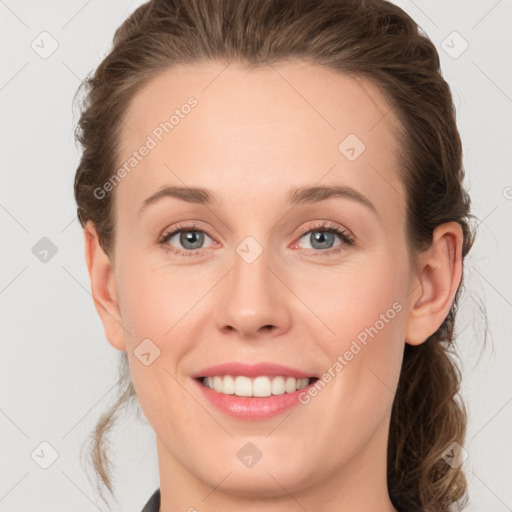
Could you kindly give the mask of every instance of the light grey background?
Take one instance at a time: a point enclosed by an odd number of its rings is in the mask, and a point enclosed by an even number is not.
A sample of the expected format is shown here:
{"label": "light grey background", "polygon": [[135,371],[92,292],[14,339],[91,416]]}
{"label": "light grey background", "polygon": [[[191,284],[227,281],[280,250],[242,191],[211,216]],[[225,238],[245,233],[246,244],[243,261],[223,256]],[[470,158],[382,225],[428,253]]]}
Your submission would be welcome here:
{"label": "light grey background", "polygon": [[[72,98],[81,80],[96,67],[109,48],[115,28],[142,2],[115,0],[30,1],[0,0],[0,47],[3,53],[0,74],[1,178],[0,217],[2,240],[0,251],[0,317],[2,352],[0,363],[0,508],[1,512],[84,511],[107,510],[88,482],[79,458],[80,448],[102,412],[115,398],[118,352],[108,344],[91,298],[82,234],[76,217],[72,186],[79,154],[72,135],[79,112],[72,112]],[[468,511],[497,512],[512,510],[512,444],[510,436],[512,423],[512,275],[511,266],[512,244],[512,137],[511,0],[402,1],[396,2],[416,20],[438,47],[445,77],[452,87],[464,149],[464,162],[475,215],[479,218],[479,235],[466,264],[466,291],[459,314],[458,333],[464,373],[462,394],[470,410],[465,464],[471,501]],[[116,489],[121,505],[113,510],[139,511],[159,484],[154,432],[132,416],[122,421],[115,432]],[[43,262],[32,251],[44,236],[51,240],[58,252]],[[488,350],[482,350],[485,327],[479,304],[485,304],[489,320]],[[49,443],[59,456],[47,470],[39,465],[50,461],[52,449],[40,443]],[[51,50],[52,37],[59,46],[47,59],[39,55]],[[470,46],[463,53],[464,41]]]}

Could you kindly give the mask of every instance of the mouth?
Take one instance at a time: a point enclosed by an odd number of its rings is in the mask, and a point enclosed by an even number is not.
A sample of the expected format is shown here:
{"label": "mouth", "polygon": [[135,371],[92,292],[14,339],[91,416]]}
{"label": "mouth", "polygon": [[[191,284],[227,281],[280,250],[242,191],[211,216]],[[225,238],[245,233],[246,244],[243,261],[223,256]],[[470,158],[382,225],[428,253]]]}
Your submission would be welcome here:
{"label": "mouth", "polygon": [[246,397],[263,398],[273,396],[279,396],[294,393],[305,388],[319,380],[316,376],[299,378],[283,375],[269,376],[263,375],[255,377],[251,377],[244,375],[216,375],[214,376],[200,376],[195,378],[202,386],[220,394],[227,395],[233,395],[239,397]]}
{"label": "mouth", "polygon": [[272,362],[259,362],[254,364],[236,361],[219,364],[202,369],[190,376],[196,383],[198,391],[210,404],[223,413],[239,420],[264,420],[275,416],[303,402],[302,396],[309,393],[310,389],[319,380],[319,376],[313,374],[307,370]]}

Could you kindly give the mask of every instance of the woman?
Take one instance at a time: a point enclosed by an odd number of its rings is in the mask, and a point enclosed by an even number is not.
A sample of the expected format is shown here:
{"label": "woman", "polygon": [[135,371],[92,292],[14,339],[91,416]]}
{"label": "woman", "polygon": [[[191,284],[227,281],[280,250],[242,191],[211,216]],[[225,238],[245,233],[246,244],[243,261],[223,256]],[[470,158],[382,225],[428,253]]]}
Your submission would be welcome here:
{"label": "woman", "polygon": [[158,0],[141,5],[116,31],[113,48],[86,84],[87,96],[76,134],[84,149],[75,180],[75,191],[95,305],[110,344],[120,351],[122,380],[119,402],[103,416],[94,433],[92,455],[100,481],[113,493],[104,440],[121,405],[135,399],[156,434],[160,485],[143,510],[184,510],[447,511],[466,504],[466,482],[463,469],[466,410],[458,396],[460,372],[452,356],[453,329],[465,258],[473,243],[469,197],[463,187],[462,150],[449,86],[440,74],[438,51],[413,20],[397,6],[381,0],[321,0],[313,3],[296,0]]}

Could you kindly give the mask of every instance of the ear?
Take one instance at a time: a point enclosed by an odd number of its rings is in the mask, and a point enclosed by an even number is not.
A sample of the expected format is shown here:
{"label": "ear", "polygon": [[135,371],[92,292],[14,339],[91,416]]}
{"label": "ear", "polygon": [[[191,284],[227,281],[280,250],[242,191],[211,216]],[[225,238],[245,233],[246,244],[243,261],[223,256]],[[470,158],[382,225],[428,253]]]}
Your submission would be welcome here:
{"label": "ear", "polygon": [[405,338],[406,342],[412,345],[418,345],[422,343],[438,329],[445,319],[450,310],[462,276],[462,254],[463,234],[461,226],[456,222],[449,222],[439,226],[434,230],[432,243],[430,247],[418,255],[419,266],[414,275],[411,289]]}
{"label": "ear", "polygon": [[103,324],[106,337],[110,344],[115,348],[121,351],[126,351],[124,332],[125,330],[122,324],[114,276],[114,270],[108,257],[103,250],[99,242],[96,230],[93,223],[89,221],[84,228],[85,250],[85,255],[91,283],[92,294],[95,306]]}

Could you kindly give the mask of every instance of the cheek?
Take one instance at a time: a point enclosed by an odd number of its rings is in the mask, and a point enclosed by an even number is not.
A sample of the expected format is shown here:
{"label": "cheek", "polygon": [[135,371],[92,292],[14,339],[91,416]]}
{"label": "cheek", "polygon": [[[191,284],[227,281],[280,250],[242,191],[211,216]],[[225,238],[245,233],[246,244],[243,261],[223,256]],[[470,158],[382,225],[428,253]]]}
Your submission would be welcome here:
{"label": "cheek", "polygon": [[133,382],[142,407],[151,414],[159,414],[162,403],[166,402],[169,394],[175,398],[171,403],[178,403],[183,392],[182,388],[172,377],[181,378],[178,363],[193,345],[194,337],[188,328],[198,322],[194,317],[199,309],[195,307],[212,284],[198,276],[194,277],[191,269],[156,267],[148,263],[145,257],[141,255],[138,262],[136,253],[119,261],[117,272],[118,291],[120,296],[122,322],[126,329],[126,344]]}
{"label": "cheek", "polygon": [[[119,274],[118,278],[120,284],[119,291],[121,299],[123,322],[130,332],[132,338],[131,343],[136,345],[141,339],[148,338],[162,341],[172,336],[172,329],[194,306],[208,289],[208,283],[204,283],[205,292],[201,292],[201,280],[196,277],[191,277],[191,270],[153,267],[145,262],[141,256],[140,263],[133,261],[120,262]],[[190,286],[192,280],[195,286]]]}
{"label": "cheek", "polygon": [[403,320],[403,315],[398,314],[405,309],[404,299],[407,292],[407,276],[397,271],[402,265],[399,255],[385,254],[374,254],[357,261],[348,262],[337,269],[331,268],[321,281],[315,279],[315,286],[308,286],[303,289],[303,294],[311,308],[323,320],[330,331],[330,339],[337,340],[342,344],[359,336],[364,339],[365,329],[375,325],[385,338],[392,329],[396,332]]}
{"label": "cheek", "polygon": [[399,255],[390,252],[361,265],[358,271],[348,268],[330,281],[328,288],[323,290],[323,298],[319,295],[314,297],[323,315],[319,313],[332,332],[325,339],[324,350],[328,352],[332,366],[337,361],[342,365],[343,369],[338,365],[332,368],[332,372],[343,377],[335,381],[343,381],[343,392],[355,397],[359,396],[362,401],[378,396],[391,399],[397,385],[403,353],[405,332],[405,298],[407,294],[407,273],[397,273],[396,268],[407,268]]}
{"label": "cheek", "polygon": [[[149,265],[137,264],[132,260],[119,274],[123,323],[129,332],[126,343],[131,375],[138,401],[148,420],[159,431],[174,431],[177,424],[186,424],[192,414],[190,410],[190,399],[179,382],[182,377],[178,370],[180,361],[190,348],[190,338],[183,329],[192,317],[194,310],[190,311],[193,305],[199,300],[197,287],[190,287],[190,278],[186,279],[181,272],[162,269],[153,269]],[[130,266],[134,271],[127,271]]]}

